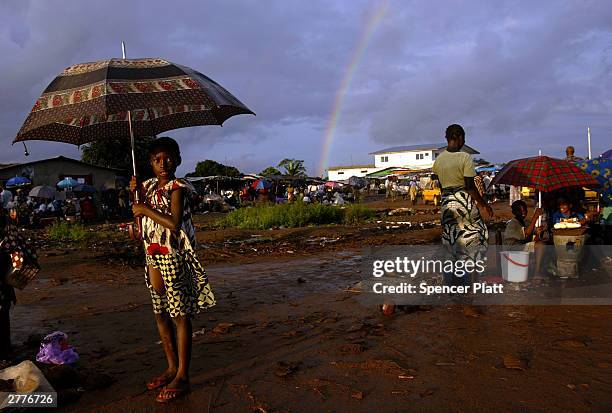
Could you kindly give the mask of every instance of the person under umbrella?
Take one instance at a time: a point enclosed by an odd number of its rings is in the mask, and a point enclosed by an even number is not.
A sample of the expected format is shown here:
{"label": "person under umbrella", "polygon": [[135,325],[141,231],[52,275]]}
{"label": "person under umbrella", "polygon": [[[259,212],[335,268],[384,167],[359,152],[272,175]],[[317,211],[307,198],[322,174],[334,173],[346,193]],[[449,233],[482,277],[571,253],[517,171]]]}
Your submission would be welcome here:
{"label": "person under umbrella", "polygon": [[179,145],[172,138],[162,137],[153,142],[149,150],[149,159],[155,177],[145,181],[139,187],[135,176],[130,183],[130,190],[140,190],[147,203],[134,203],[133,208],[134,215],[142,218],[146,262],[145,281],[151,295],[157,326],[168,363],[167,370],[147,384],[148,389],[161,389],[156,400],[160,402],[168,402],[187,393],[189,389],[189,367],[192,343],[192,332],[191,317],[203,310],[215,305],[215,300],[204,269],[196,257],[196,238],[190,210],[190,199],[196,190],[187,180],[175,178],[175,172],[181,161]]}
{"label": "person under umbrella", "polygon": [[[37,100],[12,143],[33,140],[59,141],[80,145],[102,139],[130,139],[133,175],[137,177],[135,147],[135,138],[156,136],[165,131],[200,125],[221,125],[232,116],[254,113],[218,83],[196,70],[158,58],[126,59],[124,48],[123,59],[111,59],[74,65],[67,68],[53,80]],[[157,177],[143,183],[144,194],[152,207],[139,203],[140,191],[135,192],[134,214],[144,220],[143,231],[131,231],[135,238],[142,238],[149,247],[147,273],[159,282],[159,273],[169,274],[172,268],[188,269],[198,289],[205,292],[208,287],[203,269],[194,257],[191,219],[187,204],[183,205],[183,198],[193,188],[188,183],[174,179],[174,172],[180,161],[179,145],[157,143],[155,157],[148,160],[158,162]],[[214,303],[211,293],[194,302],[192,294],[180,294],[188,301],[168,303],[167,296],[176,290],[169,275],[152,292],[155,312],[161,312],[155,317],[162,319],[160,332],[166,353],[171,356],[168,371],[148,384],[148,388],[162,389],[156,399],[161,402],[170,401],[186,393],[189,387],[187,372],[191,343],[189,314]],[[179,335],[175,341],[169,339],[173,318],[176,322]],[[155,270],[162,265],[165,271]],[[136,179],[131,186],[136,190]],[[127,212],[127,195],[124,208]],[[159,294],[163,286],[165,294]],[[168,157],[160,156],[163,151]],[[148,287],[153,285],[147,280]]]}
{"label": "person under umbrella", "polygon": [[503,235],[503,241],[505,246],[513,246],[522,245],[525,252],[531,252],[535,253],[535,269],[534,280],[542,280],[546,278],[542,271],[542,262],[544,254],[543,242],[542,238],[544,230],[542,226],[536,228],[536,223],[543,212],[541,208],[536,208],[530,221],[527,224],[528,207],[524,200],[515,200],[511,207],[514,218],[507,222]]}

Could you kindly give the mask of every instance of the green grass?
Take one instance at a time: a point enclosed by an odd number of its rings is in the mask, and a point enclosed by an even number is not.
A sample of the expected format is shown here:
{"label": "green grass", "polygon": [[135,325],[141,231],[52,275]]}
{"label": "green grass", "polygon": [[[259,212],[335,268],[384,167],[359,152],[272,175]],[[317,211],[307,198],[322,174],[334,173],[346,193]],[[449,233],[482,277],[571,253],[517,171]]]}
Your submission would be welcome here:
{"label": "green grass", "polygon": [[217,224],[222,228],[235,227],[245,229],[266,229],[283,226],[289,228],[313,225],[340,224],[355,224],[373,217],[375,212],[359,204],[355,204],[341,207],[318,204],[309,205],[299,202],[291,204],[271,205],[270,204],[238,209],[230,213]]}
{"label": "green grass", "polygon": [[47,228],[47,232],[50,238],[54,240],[63,241],[80,241],[89,239],[93,234],[82,225],[77,223],[70,223],[65,221],[61,221],[53,224]]}

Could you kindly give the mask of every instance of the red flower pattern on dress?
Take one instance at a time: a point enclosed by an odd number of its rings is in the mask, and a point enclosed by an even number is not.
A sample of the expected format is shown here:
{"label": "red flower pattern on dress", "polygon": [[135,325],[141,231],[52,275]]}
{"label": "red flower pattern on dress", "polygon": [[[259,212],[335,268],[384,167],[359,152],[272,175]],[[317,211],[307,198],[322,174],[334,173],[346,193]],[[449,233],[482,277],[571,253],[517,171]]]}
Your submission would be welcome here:
{"label": "red flower pattern on dress", "polygon": [[148,246],[147,250],[147,254],[152,256],[157,255],[167,255],[169,251],[167,247],[159,244],[157,243],[153,243]]}

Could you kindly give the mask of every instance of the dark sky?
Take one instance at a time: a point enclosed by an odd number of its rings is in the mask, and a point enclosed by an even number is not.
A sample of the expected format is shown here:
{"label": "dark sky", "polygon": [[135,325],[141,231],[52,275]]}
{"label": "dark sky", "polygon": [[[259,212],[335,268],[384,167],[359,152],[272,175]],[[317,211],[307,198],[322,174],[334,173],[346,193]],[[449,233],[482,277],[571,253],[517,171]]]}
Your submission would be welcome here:
{"label": "dark sky", "polygon": [[[168,132],[180,142],[184,161],[178,174],[192,171],[197,160],[212,159],[235,166],[244,172],[257,172],[287,157],[304,159],[309,173],[316,173],[337,94],[348,74],[353,74],[342,100],[329,158],[330,165],[372,162],[369,152],[390,146],[441,141],[446,125],[459,122],[467,129],[467,143],[478,149],[487,160],[500,161],[535,155],[540,147],[546,155],[562,157],[565,144],[574,144],[578,155],[586,155],[586,127],[591,126],[594,156],[611,148],[612,98],[612,3],[608,1],[348,1],[231,0],[215,1],[83,1],[3,0],[0,6],[0,134],[4,147],[0,154],[0,162],[25,161],[22,145],[9,146],[34,102],[53,77],[72,64],[121,56],[120,41],[127,42],[128,57],[159,57],[194,68],[216,80],[258,114],[229,119],[223,127],[200,127]],[[31,160],[60,155],[80,157],[77,148],[67,144],[30,142]],[[375,13],[383,11],[381,20],[373,27],[360,59],[350,65]]]}

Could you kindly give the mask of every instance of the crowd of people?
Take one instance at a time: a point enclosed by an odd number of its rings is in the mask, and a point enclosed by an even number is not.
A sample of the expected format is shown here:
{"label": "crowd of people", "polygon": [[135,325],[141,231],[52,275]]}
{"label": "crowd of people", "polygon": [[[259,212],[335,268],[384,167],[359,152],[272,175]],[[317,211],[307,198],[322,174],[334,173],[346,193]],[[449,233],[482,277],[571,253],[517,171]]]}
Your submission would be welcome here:
{"label": "crowd of people", "polygon": [[341,205],[347,202],[359,202],[362,191],[355,186],[336,184],[332,186],[319,183],[306,184],[280,183],[270,183],[268,188],[255,189],[252,184],[245,185],[241,190],[239,195],[240,203],[247,205],[256,202],[286,203],[303,202],[307,204],[316,203],[328,205]]}
{"label": "crowd of people", "polygon": [[1,188],[0,193],[0,199],[2,203],[2,208],[5,213],[13,219],[15,224],[20,227],[36,228],[41,226],[46,219],[62,219],[86,222],[94,221],[99,216],[92,194],[67,192],[66,199],[51,199],[29,196],[25,189],[21,188],[12,191],[6,188]]}
{"label": "crowd of people", "polygon": [[[599,223],[599,214],[595,206],[585,202],[585,191],[581,188],[566,188],[542,193],[542,207],[535,209],[530,220],[526,220],[529,214],[527,203],[523,201],[520,187],[496,188],[492,183],[494,176],[489,172],[477,174],[472,161],[468,154],[459,150],[465,143],[465,133],[461,125],[450,125],[446,132],[448,148],[438,156],[433,167],[434,177],[442,185],[442,242],[452,259],[479,259],[485,256],[489,237],[486,221],[493,218],[491,203],[495,202],[501,194],[508,193],[514,218],[507,222],[503,234],[497,242],[506,246],[520,246],[524,251],[535,252],[535,263],[534,280],[538,281],[546,278],[546,270],[542,264],[543,246],[554,244],[554,224],[570,221],[578,227]],[[474,280],[445,273],[446,284],[468,284]],[[574,161],[578,159],[574,154],[574,150],[571,146],[566,149],[567,161]]]}

